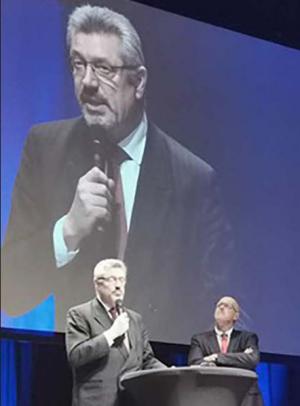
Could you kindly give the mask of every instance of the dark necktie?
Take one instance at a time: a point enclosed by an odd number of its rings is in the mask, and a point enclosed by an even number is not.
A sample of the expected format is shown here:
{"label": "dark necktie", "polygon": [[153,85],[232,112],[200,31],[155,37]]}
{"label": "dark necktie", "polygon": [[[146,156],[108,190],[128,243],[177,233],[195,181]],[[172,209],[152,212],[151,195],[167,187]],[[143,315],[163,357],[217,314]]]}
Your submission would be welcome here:
{"label": "dark necktie", "polygon": [[123,149],[116,145],[115,145],[113,150],[112,157],[112,177],[115,183],[114,198],[114,205],[112,214],[115,230],[116,258],[123,260],[127,243],[127,225],[125,207],[124,196],[121,176],[120,169],[121,164],[126,160],[131,159],[128,155]]}
{"label": "dark necktie", "polygon": [[94,145],[95,149],[94,154],[94,163],[111,178],[114,180],[115,184],[113,204],[112,206],[111,221],[104,230],[104,240],[103,245],[106,247],[104,251],[110,256],[123,260],[127,242],[127,227],[125,207],[120,167],[123,162],[132,158],[120,147],[118,145],[111,142],[103,136],[100,139],[94,138]]}
{"label": "dark necktie", "polygon": [[118,315],[116,307],[113,307],[109,309],[109,312],[113,320],[114,320],[116,319]]}
{"label": "dark necktie", "polygon": [[226,353],[228,348],[228,335],[225,333],[224,332],[221,336],[221,351],[222,353]]}

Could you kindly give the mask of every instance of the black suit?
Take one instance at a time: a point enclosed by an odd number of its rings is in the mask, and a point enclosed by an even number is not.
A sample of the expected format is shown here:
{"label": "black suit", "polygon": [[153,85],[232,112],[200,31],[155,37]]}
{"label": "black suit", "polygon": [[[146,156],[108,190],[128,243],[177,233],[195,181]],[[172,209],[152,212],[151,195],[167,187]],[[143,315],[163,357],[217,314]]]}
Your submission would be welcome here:
{"label": "black suit", "polygon": [[[227,275],[232,268],[232,254],[233,248],[230,228],[225,218],[220,201],[215,172],[211,167],[153,125],[149,124],[146,146],[139,176],[125,258],[128,269],[127,305],[140,310],[151,332],[163,332],[156,339],[178,341],[185,331],[187,341],[194,323],[186,315],[186,308],[207,308],[212,305],[215,299],[226,291],[226,281],[233,279]],[[52,244],[53,227],[57,220],[69,210],[73,199],[78,179],[93,166],[93,146],[88,129],[82,118],[39,125],[33,128],[27,140],[19,173],[16,180],[11,213],[3,254],[3,309],[12,314],[18,314],[30,309],[52,292],[56,294],[57,314],[57,328],[63,329],[66,310],[75,304],[88,300],[92,293],[90,283],[93,268],[98,261],[111,256],[109,249],[103,250],[103,235],[96,231],[84,241],[76,258],[62,269],[56,270]],[[204,312],[201,318],[206,326],[210,325],[210,316]],[[165,319],[170,320],[181,319],[182,323],[171,322],[166,330]],[[173,300],[180,296],[180,304]]]}
{"label": "black suit", "polygon": [[129,319],[128,339],[130,346],[129,352],[123,342],[118,342],[110,348],[103,332],[111,326],[112,322],[104,308],[96,298],[88,302],[72,308],[68,312],[66,330],[66,345],[68,358],[72,368],[73,376],[73,406],[116,406],[118,402],[118,385],[119,377],[126,372],[155,368],[165,368],[163,364],[155,358],[148,340],[148,335],[144,327],[141,316],[132,310],[126,309]]}
{"label": "black suit", "polygon": [[[188,365],[199,365],[204,361],[203,358],[209,355],[216,353],[218,354],[215,364],[220,367],[231,367],[249,369],[254,370],[259,361],[259,354],[258,339],[257,335],[251,332],[236,330],[234,329],[231,335],[227,353],[221,353],[217,338],[216,332],[214,330],[194,335],[191,340],[191,345],[188,357]],[[258,386],[255,384],[251,389],[243,402],[242,406],[262,406],[263,402],[261,396]],[[250,347],[253,351],[250,353],[243,352]]]}

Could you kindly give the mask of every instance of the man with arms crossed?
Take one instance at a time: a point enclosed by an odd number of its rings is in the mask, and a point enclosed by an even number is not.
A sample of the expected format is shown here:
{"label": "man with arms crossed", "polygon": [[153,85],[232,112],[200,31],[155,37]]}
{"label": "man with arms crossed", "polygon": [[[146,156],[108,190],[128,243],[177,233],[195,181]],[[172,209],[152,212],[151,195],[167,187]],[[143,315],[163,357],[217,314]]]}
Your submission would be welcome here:
{"label": "man with arms crossed", "polygon": [[[236,330],[234,326],[239,317],[240,311],[240,307],[237,301],[232,297],[226,296],[219,299],[216,305],[214,314],[215,322],[215,326],[213,330],[202,333],[196,334],[192,337],[188,360],[189,365],[202,365],[230,367],[249,369],[254,370],[259,361],[258,337],[255,333],[244,331]],[[262,406],[263,404],[258,386],[255,384],[248,393],[243,403],[243,406]]]}

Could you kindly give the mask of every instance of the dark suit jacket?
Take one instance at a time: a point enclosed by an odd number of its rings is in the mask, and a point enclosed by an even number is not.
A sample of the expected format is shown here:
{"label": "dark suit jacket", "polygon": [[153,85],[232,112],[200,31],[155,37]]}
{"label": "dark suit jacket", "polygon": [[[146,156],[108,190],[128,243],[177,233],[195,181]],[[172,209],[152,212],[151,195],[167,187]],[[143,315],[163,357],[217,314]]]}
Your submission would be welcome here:
{"label": "dark suit jacket", "polygon": [[[227,353],[223,354],[220,351],[219,345],[217,340],[217,336],[214,330],[194,335],[191,340],[191,345],[188,357],[188,365],[199,365],[203,362],[203,358],[214,353],[219,354],[215,365],[222,367],[228,367],[241,368],[255,370],[260,358],[258,343],[258,338],[256,334],[251,332],[236,330],[234,329],[231,335]],[[263,404],[262,398],[257,383],[250,390],[243,403],[242,406],[262,406]],[[249,354],[244,352],[247,348],[251,348],[253,352]]]}
{"label": "dark suit jacket", "polygon": [[163,364],[155,358],[148,340],[148,335],[144,327],[141,316],[132,310],[126,309],[130,320],[128,335],[130,346],[130,351],[127,350],[124,344],[119,342],[109,347],[103,332],[111,326],[112,322],[104,308],[97,299],[93,300],[70,309],[67,315],[66,340],[67,356],[72,368],[73,376],[73,406],[115,406],[119,403],[117,398],[119,377],[126,372],[155,368],[165,368]]}
{"label": "dark suit jacket", "polygon": [[[230,228],[224,215],[214,169],[154,126],[150,124],[137,188],[125,257],[129,272],[126,299],[128,307],[139,308],[148,327],[152,332],[162,333],[155,339],[178,342],[185,331],[187,341],[194,324],[186,315],[186,309],[197,308],[205,309],[213,304],[217,297],[227,292],[226,283],[234,277],[228,274],[232,269],[233,248]],[[98,261],[111,256],[110,250],[102,250],[106,235],[95,231],[82,245],[76,258],[62,269],[56,269],[52,244],[53,225],[69,210],[79,178],[93,166],[93,144],[87,127],[83,119],[72,119],[35,126],[28,137],[20,169],[16,179],[11,212],[3,253],[2,281],[3,285],[2,300],[3,309],[12,315],[20,314],[30,309],[54,291],[56,298],[57,328],[63,331],[65,315],[68,308],[89,299],[93,293],[91,281],[93,268]],[[204,326],[210,326],[210,315],[205,312],[201,315]],[[165,320],[183,320],[180,324],[173,322],[165,329]],[[173,300],[180,296],[180,301]]]}

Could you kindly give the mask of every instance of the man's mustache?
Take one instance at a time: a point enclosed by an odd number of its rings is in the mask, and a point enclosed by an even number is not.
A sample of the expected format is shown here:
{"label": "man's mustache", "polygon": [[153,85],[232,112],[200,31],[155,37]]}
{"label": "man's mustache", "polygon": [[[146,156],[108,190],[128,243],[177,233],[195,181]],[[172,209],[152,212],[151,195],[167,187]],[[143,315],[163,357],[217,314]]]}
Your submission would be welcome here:
{"label": "man's mustache", "polygon": [[109,106],[108,101],[103,98],[94,97],[91,95],[86,93],[82,93],[80,96],[80,99],[82,103],[88,103],[92,104],[97,105],[103,104]]}

